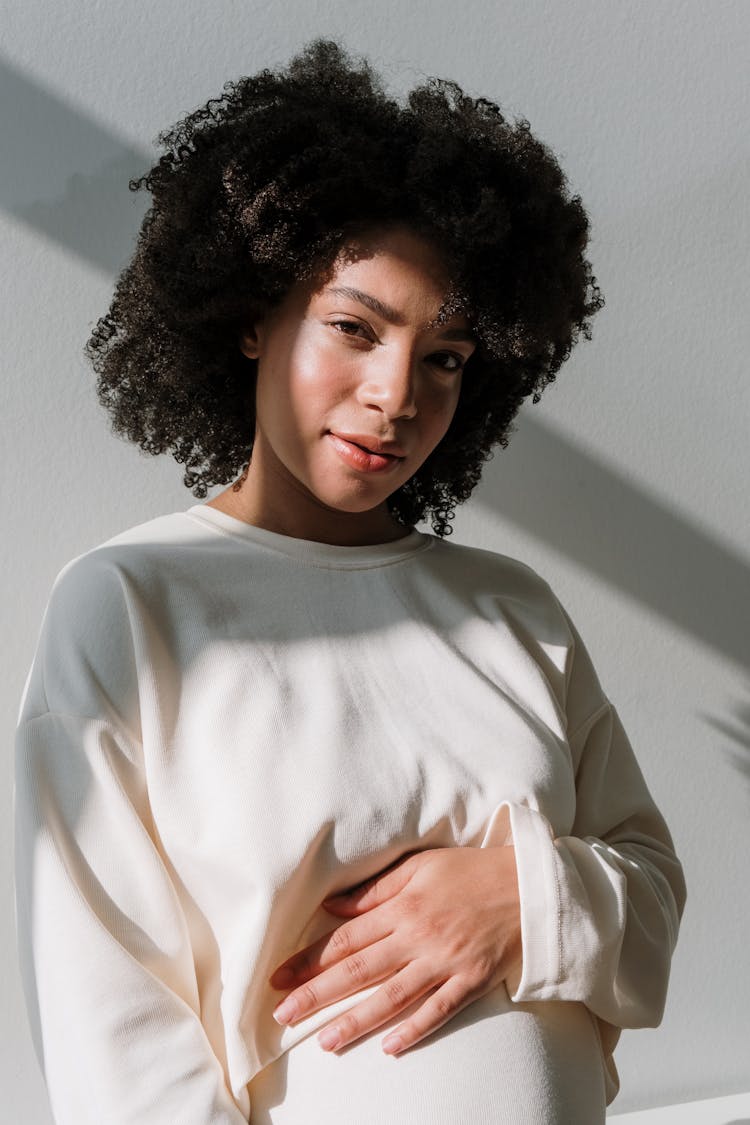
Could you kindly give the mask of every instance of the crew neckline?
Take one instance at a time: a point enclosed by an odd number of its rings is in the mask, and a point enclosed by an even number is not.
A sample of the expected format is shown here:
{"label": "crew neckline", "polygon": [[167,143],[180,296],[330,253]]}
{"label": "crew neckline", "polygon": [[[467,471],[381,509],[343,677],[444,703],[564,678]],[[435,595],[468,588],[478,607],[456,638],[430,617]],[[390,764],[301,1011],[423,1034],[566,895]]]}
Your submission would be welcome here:
{"label": "crew neckline", "polygon": [[408,558],[432,546],[433,537],[414,528],[405,536],[399,539],[375,544],[346,546],[293,537],[256,526],[204,503],[197,503],[185,511],[187,516],[209,525],[219,532],[283,554],[300,562],[329,568],[344,569],[370,567],[389,564]]}

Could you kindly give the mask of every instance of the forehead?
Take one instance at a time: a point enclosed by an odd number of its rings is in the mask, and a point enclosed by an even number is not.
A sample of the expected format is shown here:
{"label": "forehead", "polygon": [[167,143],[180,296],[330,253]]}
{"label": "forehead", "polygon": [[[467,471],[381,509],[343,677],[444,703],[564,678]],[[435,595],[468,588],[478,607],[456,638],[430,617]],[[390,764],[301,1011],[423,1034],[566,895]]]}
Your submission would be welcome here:
{"label": "forehead", "polygon": [[317,299],[355,301],[365,306],[382,319],[397,326],[413,323],[431,327],[446,303],[452,301],[455,311],[442,313],[440,323],[450,320],[451,326],[468,326],[467,310],[458,302],[445,262],[436,247],[426,239],[408,230],[397,228],[346,243],[339,251],[314,295]]}

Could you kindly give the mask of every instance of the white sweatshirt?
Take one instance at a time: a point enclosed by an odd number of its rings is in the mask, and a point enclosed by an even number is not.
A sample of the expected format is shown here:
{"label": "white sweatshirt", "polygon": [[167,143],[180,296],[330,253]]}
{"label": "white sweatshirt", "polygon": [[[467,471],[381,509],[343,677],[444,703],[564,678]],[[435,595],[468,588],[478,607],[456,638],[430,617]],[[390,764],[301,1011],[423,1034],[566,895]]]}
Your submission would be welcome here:
{"label": "white sweatshirt", "polygon": [[303,1038],[375,990],[372,986],[290,1027],[280,1028],[270,1014],[281,996],[267,982],[284,959],[342,923],[319,905],[326,896],[360,882],[416,848],[514,843],[521,903],[523,970],[506,984],[512,1002],[573,1001],[593,1014],[609,1103],[619,1088],[612,1052],[621,1030],[660,1023],[685,894],[682,869],[619,720],[601,688],[581,638],[546,583],[523,563],[415,531],[399,541],[362,547],[334,546],[268,532],[200,503],[131,528],[67,563],[55,578],[22,697],[16,734],[15,837],[17,928],[21,971],[35,1044],[58,1125],[240,1125],[250,1119],[249,1081]]}

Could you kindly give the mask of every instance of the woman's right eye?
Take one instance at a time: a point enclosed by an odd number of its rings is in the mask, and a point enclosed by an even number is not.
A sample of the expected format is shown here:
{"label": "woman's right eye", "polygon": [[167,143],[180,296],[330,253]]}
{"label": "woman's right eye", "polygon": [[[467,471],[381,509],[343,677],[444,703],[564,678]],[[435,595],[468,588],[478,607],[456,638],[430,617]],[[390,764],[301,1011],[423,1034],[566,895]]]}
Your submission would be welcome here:
{"label": "woman's right eye", "polygon": [[[340,321],[329,322],[331,326],[340,331],[342,335],[353,336],[359,330],[364,332],[366,331],[363,325],[359,322],[344,320],[338,320]],[[354,331],[349,331],[351,329]]]}

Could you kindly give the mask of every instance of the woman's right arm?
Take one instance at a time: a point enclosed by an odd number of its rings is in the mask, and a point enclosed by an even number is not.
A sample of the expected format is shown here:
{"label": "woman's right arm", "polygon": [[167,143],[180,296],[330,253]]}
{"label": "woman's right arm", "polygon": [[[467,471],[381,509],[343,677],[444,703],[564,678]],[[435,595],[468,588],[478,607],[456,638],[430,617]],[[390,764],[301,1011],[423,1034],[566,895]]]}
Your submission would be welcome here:
{"label": "woman's right arm", "polygon": [[225,1083],[224,1072],[200,1021],[200,1000],[187,923],[152,824],[141,744],[134,723],[116,721],[119,704],[132,689],[132,646],[120,583],[113,568],[95,566],[84,558],[63,572],[47,607],[17,726],[14,788],[16,916],[20,968],[33,1039],[57,1125],[165,1125],[248,1125]]}

